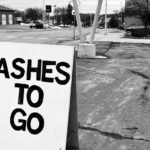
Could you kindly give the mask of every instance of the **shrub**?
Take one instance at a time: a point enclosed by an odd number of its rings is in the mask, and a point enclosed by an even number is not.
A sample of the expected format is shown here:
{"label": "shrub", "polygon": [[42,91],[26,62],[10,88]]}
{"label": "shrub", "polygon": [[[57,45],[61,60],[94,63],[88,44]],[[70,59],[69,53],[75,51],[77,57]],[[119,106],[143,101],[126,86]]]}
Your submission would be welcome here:
{"label": "shrub", "polygon": [[133,29],[131,30],[130,31],[132,36],[137,37],[147,37],[147,36],[149,33],[149,31],[144,29]]}

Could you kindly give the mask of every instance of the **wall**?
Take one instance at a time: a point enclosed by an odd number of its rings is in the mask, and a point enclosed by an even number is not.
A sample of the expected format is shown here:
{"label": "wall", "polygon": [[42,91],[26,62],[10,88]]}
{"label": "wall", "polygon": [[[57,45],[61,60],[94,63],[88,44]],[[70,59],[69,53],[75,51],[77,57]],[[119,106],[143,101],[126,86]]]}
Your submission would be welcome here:
{"label": "wall", "polygon": [[6,14],[6,24],[9,25],[9,15],[11,14],[13,16],[12,21],[13,24],[14,22],[14,16],[13,12],[5,11],[0,11],[0,25],[2,25],[2,14]]}

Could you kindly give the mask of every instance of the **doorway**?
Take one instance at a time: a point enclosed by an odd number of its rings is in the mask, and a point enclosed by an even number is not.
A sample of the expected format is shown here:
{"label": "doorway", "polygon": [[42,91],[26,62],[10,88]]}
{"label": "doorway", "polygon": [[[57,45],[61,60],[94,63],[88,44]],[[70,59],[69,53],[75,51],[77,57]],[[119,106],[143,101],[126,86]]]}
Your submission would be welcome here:
{"label": "doorway", "polygon": [[2,25],[6,25],[6,14],[2,14]]}
{"label": "doorway", "polygon": [[9,25],[12,25],[13,23],[13,17],[10,13],[9,15]]}

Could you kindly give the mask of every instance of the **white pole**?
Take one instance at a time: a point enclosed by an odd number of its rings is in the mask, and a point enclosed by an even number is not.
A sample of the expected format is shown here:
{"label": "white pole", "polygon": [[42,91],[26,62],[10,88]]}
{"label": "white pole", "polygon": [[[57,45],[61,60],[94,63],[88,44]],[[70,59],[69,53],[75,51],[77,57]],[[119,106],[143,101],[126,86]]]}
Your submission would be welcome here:
{"label": "white pole", "polygon": [[105,31],[106,33],[107,25],[107,0],[106,0],[105,5]]}
{"label": "white pole", "polygon": [[90,15],[90,26],[92,26],[92,12]]}
{"label": "white pole", "polygon": [[45,4],[44,0],[43,1],[43,22],[45,25]]}
{"label": "white pole", "polygon": [[99,15],[100,13],[103,0],[98,0],[98,3],[95,16],[93,25],[92,30],[90,37],[90,44],[92,44],[94,40],[96,29],[98,21]]}
{"label": "white pole", "polygon": [[76,19],[75,18],[75,14],[73,15],[74,19],[74,29],[73,33],[74,41],[76,39],[75,36],[75,29],[76,31],[75,23]]}
{"label": "white pole", "polygon": [[56,20],[56,14],[55,13],[56,5],[53,6],[54,8],[53,12],[54,18],[53,26],[55,24]]}
{"label": "white pole", "polygon": [[79,12],[78,5],[76,0],[73,0],[73,3],[76,17],[77,22],[78,30],[80,37],[81,43],[84,43],[84,37],[82,31],[82,27],[81,20]]}

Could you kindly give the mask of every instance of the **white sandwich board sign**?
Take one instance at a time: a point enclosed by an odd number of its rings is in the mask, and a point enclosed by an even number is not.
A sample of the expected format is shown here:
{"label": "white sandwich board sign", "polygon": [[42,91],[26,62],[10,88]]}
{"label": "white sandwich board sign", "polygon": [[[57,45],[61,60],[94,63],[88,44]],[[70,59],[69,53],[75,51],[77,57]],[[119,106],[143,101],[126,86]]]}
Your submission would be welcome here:
{"label": "white sandwich board sign", "polygon": [[0,121],[0,150],[5,150],[66,150],[67,137],[69,125],[68,126],[70,111],[70,103],[72,88],[72,82],[74,58],[74,48],[67,46],[55,46],[35,44],[12,43],[2,42],[0,45]]}

